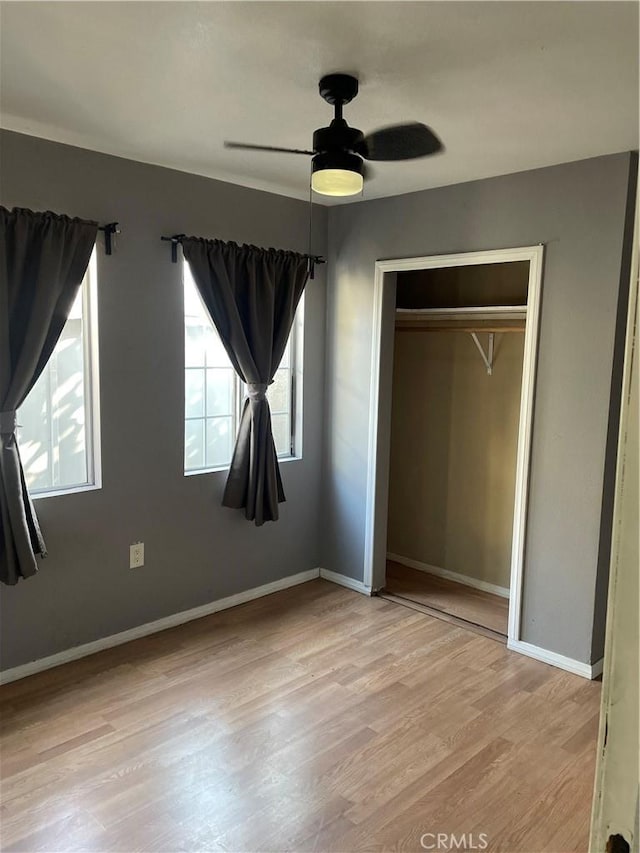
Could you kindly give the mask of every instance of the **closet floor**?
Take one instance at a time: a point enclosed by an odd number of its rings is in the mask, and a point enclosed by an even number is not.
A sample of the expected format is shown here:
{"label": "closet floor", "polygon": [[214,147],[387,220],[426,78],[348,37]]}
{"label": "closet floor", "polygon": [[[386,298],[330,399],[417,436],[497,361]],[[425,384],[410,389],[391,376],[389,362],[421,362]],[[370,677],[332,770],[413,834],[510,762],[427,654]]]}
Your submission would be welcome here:
{"label": "closet floor", "polygon": [[408,600],[472,624],[486,628],[503,636],[507,637],[508,615],[509,603],[508,599],[408,567],[392,561],[387,561],[387,572],[385,592],[396,597]]}

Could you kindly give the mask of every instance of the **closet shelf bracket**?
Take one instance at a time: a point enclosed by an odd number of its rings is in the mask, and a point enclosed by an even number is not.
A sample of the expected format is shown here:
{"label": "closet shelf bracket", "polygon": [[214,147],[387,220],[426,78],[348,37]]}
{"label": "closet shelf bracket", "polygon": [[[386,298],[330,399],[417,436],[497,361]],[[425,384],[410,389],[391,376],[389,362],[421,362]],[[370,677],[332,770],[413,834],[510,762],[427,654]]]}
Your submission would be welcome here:
{"label": "closet shelf bracket", "polygon": [[484,362],[488,375],[492,375],[494,352],[494,333],[488,333],[488,350],[486,354],[479,340],[476,332],[470,332],[471,336]]}

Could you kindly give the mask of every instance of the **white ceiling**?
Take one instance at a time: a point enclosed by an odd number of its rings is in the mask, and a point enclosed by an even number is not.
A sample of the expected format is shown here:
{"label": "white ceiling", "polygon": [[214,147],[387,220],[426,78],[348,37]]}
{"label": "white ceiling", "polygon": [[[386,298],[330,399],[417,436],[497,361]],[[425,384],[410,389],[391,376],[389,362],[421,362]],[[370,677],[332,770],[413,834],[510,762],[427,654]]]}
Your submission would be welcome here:
{"label": "white ceiling", "polygon": [[309,167],[308,157],[225,150],[223,139],[308,148],[315,128],[328,124],[332,110],[317,94],[319,76],[336,70],[353,73],[360,78],[360,95],[344,112],[349,123],[365,131],[405,120],[421,120],[436,131],[447,147],[443,155],[410,162],[374,164],[375,176],[365,187],[364,198],[380,197],[638,148],[638,2],[596,2],[2,2],[1,123],[6,128],[78,146],[302,198],[308,197]]}

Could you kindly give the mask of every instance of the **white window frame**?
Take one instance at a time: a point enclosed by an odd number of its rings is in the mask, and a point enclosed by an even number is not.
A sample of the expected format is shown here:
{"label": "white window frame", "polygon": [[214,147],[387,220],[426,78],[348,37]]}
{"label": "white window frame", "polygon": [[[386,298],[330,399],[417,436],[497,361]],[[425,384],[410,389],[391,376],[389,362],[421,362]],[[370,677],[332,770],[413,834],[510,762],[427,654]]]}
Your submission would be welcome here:
{"label": "white window frame", "polygon": [[29,488],[29,494],[33,500],[97,490],[102,488],[100,420],[99,365],[97,294],[97,267],[96,248],[94,247],[86,273],[81,285],[82,293],[84,402],[85,408],[85,449],[87,468],[87,482],[63,487],[57,486],[43,489]]}
{"label": "white window frame", "polygon": [[[290,414],[290,444],[288,454],[278,454],[278,463],[302,460],[302,417],[303,395],[304,309],[304,292],[297,307],[289,338],[290,344],[289,360],[291,409]],[[195,476],[203,474],[229,471],[230,463],[219,466],[209,466],[188,470],[184,469],[184,452],[186,413],[183,402],[183,472],[185,477]],[[234,371],[234,401],[236,430],[239,425],[245,398],[244,383]],[[183,293],[185,284],[184,273],[188,262],[183,257]],[[187,370],[186,363],[183,368],[183,381]],[[188,420],[201,420],[201,418],[191,418]],[[183,331],[185,326],[183,313]]]}

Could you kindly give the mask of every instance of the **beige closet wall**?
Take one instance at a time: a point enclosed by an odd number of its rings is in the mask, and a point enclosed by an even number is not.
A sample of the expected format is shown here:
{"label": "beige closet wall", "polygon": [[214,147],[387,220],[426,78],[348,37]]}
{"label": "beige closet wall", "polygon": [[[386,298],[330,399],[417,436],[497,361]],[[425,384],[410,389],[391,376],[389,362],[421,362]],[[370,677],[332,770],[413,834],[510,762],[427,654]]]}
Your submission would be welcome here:
{"label": "beige closet wall", "polygon": [[[388,539],[389,552],[505,587],[509,586],[516,456],[524,341],[524,333],[496,334],[493,376],[489,376],[470,335],[463,332],[396,332],[394,364]],[[486,349],[487,335],[478,336]]]}

